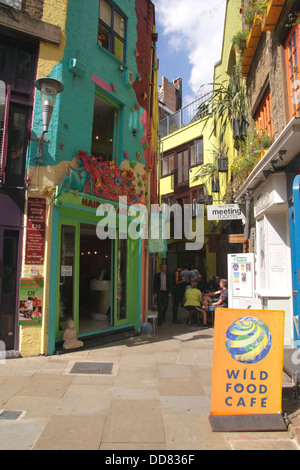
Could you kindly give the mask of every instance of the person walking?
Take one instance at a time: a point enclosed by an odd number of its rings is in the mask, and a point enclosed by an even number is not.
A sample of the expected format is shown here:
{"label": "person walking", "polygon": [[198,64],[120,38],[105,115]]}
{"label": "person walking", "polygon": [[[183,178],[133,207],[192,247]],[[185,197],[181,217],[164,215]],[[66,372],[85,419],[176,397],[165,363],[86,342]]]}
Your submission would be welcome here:
{"label": "person walking", "polygon": [[155,274],[154,279],[153,286],[154,300],[157,301],[158,311],[158,325],[161,325],[165,321],[166,313],[168,309],[169,298],[170,298],[172,294],[171,278],[167,271],[167,267],[165,263],[160,266],[160,273]]}
{"label": "person walking", "polygon": [[183,302],[184,291],[185,289],[186,280],[185,278],[181,278],[180,275],[182,271],[182,267],[178,267],[175,272],[173,290],[173,307],[172,311],[173,315],[173,323],[178,323],[176,324],[182,323],[181,321],[177,319],[178,307],[181,302],[181,306]]}

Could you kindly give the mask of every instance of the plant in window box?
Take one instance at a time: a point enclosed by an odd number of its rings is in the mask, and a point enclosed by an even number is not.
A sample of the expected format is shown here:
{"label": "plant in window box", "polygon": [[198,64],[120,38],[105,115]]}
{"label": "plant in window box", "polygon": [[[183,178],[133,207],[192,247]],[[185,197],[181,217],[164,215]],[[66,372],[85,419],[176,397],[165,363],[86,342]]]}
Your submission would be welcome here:
{"label": "plant in window box", "polygon": [[249,32],[247,31],[249,30],[241,30],[234,34],[234,35],[232,38],[232,42],[234,47],[238,53],[243,53],[246,47],[246,44]]}
{"label": "plant in window box", "polygon": [[251,28],[254,24],[260,24],[262,20],[262,19],[266,12],[268,7],[269,0],[261,0],[253,1],[253,0],[249,2],[249,3],[243,10],[243,23]]}
{"label": "plant in window box", "polygon": [[266,151],[272,144],[272,140],[269,135],[267,131],[257,132],[255,129],[250,136],[249,136],[241,143],[238,156],[235,158],[233,163],[231,167],[231,171],[233,179],[234,188],[237,190],[238,188],[245,180],[257,164],[261,157],[262,152]]}

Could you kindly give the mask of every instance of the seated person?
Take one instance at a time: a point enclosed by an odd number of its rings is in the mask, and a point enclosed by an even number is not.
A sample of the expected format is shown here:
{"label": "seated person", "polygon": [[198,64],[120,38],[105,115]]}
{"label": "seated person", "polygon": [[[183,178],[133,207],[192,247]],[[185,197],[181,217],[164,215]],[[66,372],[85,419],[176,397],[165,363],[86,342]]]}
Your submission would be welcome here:
{"label": "seated person", "polygon": [[[216,308],[228,308],[228,290],[227,286],[228,284],[226,279],[221,279],[220,282],[220,290],[204,296],[203,308],[207,311],[210,312],[214,312]],[[214,302],[214,297],[216,296],[219,295],[219,299],[215,301]]]}
{"label": "seated person", "polygon": [[214,292],[217,287],[218,289],[218,284],[216,284],[215,277],[210,275],[209,280],[206,286],[206,292],[210,293]]}
{"label": "seated person", "polygon": [[201,310],[202,295],[201,291],[197,288],[197,282],[195,281],[191,281],[191,286],[186,289],[185,294],[185,298],[184,307],[188,309],[194,308],[198,313],[203,313],[203,323],[205,327],[207,325],[206,316],[206,312]]}

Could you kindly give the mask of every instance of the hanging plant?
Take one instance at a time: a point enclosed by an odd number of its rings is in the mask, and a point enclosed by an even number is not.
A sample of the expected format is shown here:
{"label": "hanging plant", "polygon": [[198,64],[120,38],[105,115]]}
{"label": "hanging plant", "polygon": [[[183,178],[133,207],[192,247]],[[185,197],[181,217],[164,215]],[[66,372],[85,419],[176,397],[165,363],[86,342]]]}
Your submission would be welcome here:
{"label": "hanging plant", "polygon": [[248,36],[249,32],[246,30],[239,30],[232,38],[232,42],[237,52],[241,53],[245,50]]}
{"label": "hanging plant", "polygon": [[211,134],[218,135],[218,130],[222,128],[223,132],[228,126],[233,124],[238,118],[242,122],[246,122],[247,110],[247,98],[245,81],[242,75],[242,63],[239,61],[234,68],[229,83],[227,79],[220,83],[215,81],[213,84],[213,91],[205,102],[205,103],[210,111],[204,119],[204,127],[212,119],[212,130]]}

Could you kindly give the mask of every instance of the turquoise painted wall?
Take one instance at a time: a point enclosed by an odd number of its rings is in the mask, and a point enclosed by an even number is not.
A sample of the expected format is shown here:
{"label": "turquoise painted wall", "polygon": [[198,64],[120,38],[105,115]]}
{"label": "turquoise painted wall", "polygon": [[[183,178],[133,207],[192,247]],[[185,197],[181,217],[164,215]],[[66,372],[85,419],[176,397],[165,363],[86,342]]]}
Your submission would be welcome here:
{"label": "turquoise painted wall", "polygon": [[[62,161],[71,161],[77,154],[79,149],[90,152],[91,148],[95,90],[98,88],[92,80],[93,73],[110,86],[113,82],[117,90],[106,92],[99,88],[102,93],[121,106],[118,141],[118,165],[124,158],[124,151],[128,151],[130,160],[136,159],[137,152],[141,152],[143,164],[143,149],[141,141],[145,132],[140,120],[143,109],[131,111],[137,105],[137,98],[133,86],[127,87],[124,83],[126,74],[119,71],[121,62],[97,44],[99,8],[99,0],[91,0],[84,2],[77,0],[69,2],[67,14],[66,35],[66,42],[63,59],[59,63],[54,64],[49,76],[63,82],[65,89],[57,98],[48,133],[46,137],[50,137],[50,143],[44,145],[42,166],[53,166]],[[132,71],[135,82],[138,75],[137,59],[135,55],[137,40],[137,15],[135,9],[135,0],[116,0],[115,3],[127,18],[126,63],[123,69]],[[34,115],[33,130],[33,135],[41,134],[42,124],[40,93],[37,91]],[[84,75],[74,78],[69,68],[69,58],[76,58],[84,67]],[[33,157],[36,153],[37,145],[33,141],[30,152],[30,165],[34,165]],[[133,117],[138,124],[138,134],[133,137],[131,128]]]}

